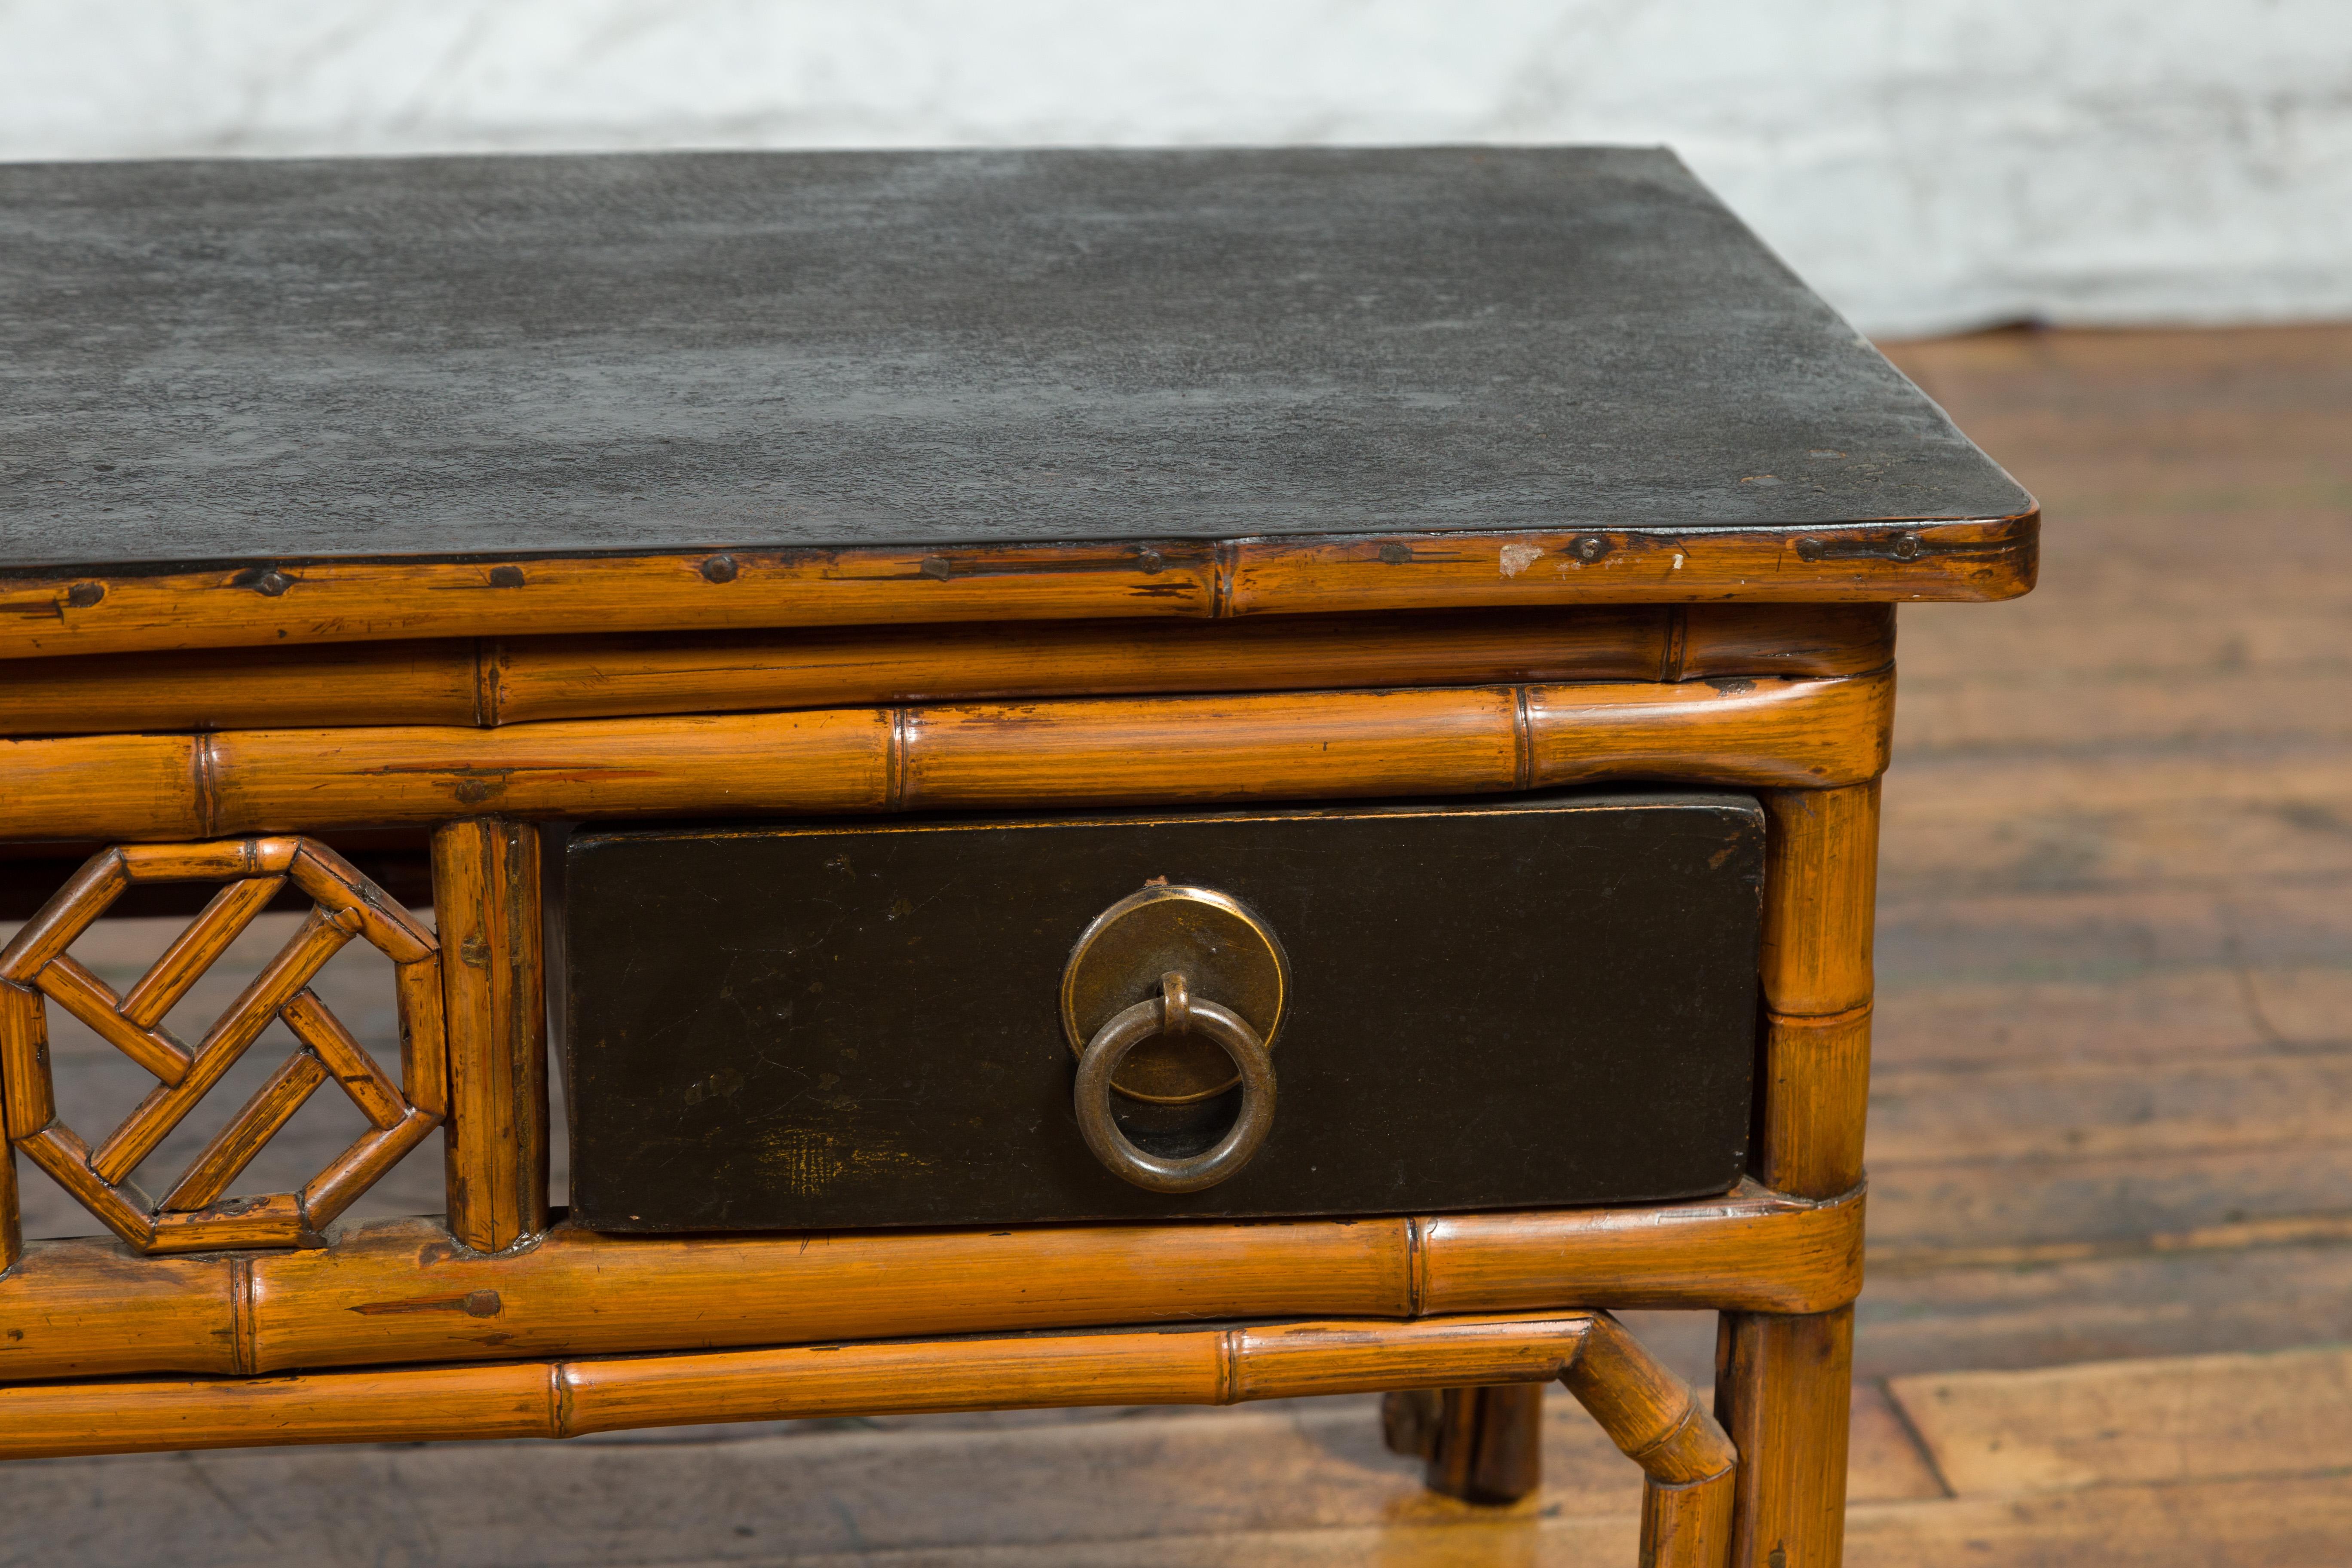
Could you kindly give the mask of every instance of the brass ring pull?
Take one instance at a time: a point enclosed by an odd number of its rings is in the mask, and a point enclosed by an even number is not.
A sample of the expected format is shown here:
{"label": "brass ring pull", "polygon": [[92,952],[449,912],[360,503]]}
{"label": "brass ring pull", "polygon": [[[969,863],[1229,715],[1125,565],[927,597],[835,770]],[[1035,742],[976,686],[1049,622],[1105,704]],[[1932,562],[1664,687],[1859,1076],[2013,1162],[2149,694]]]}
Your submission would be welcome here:
{"label": "brass ring pull", "polygon": [[[1111,1017],[1095,1035],[1079,1056],[1075,1095],[1077,1121],[1088,1147],[1108,1169],[1129,1183],[1150,1191],[1174,1194],[1200,1191],[1231,1177],[1254,1156],[1270,1131],[1276,1102],[1276,1079],[1269,1054],[1255,1031],[1237,1015],[1218,1004],[1193,996],[1182,974],[1171,973],[1162,977],[1162,995],[1133,1005]],[[1111,1112],[1112,1076],[1129,1051],[1156,1036],[1195,1031],[1217,1044],[1235,1064],[1243,1100],[1234,1125],[1212,1149],[1183,1159],[1156,1156],[1136,1147],[1118,1126]]]}

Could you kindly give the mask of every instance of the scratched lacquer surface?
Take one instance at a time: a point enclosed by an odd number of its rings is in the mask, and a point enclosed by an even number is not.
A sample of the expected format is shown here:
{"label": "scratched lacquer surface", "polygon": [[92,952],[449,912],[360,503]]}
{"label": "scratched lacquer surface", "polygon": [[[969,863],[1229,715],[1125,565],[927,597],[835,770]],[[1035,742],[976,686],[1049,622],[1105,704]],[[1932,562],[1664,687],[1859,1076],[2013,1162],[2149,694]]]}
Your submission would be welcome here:
{"label": "scratched lacquer surface", "polygon": [[[1652,148],[919,152],[48,164],[0,168],[0,574],[143,563],[248,567],[259,593],[306,592],[289,563],[340,557],[518,558],[536,553],[1151,540],[1447,530],[1801,528],[1869,520],[2009,518],[2032,503],[1667,153]],[[513,564],[489,588],[537,579]]]}
{"label": "scratched lacquer surface", "polygon": [[[1727,1190],[1741,1173],[1748,1129],[1762,822],[1753,799],[1727,794],[1553,795],[1500,805],[1439,805],[1199,815],[575,833],[564,855],[564,1057],[571,1081],[573,1220],[604,1229],[651,1230],[992,1223],[1146,1215],[1311,1215],[1664,1199]],[[1157,877],[1223,889],[1260,915],[1288,951],[1292,995],[1271,1047],[1279,1087],[1274,1131],[1256,1158],[1224,1184],[1186,1197],[1147,1194],[1109,1174],[1086,1149],[1072,1110],[1074,1058],[1057,1012],[1061,970],[1093,917]],[[1217,1136],[1232,1105],[1176,1111],[1124,1108],[1130,1136],[1181,1154]]]}

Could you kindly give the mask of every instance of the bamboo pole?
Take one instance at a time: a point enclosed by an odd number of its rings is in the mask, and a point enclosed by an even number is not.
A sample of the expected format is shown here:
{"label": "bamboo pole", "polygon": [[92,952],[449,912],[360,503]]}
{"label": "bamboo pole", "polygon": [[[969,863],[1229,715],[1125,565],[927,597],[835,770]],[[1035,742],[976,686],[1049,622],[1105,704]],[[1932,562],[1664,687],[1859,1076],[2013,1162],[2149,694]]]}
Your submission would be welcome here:
{"label": "bamboo pole", "polygon": [[389,1126],[376,1128],[355,1141],[333,1163],[305,1185],[296,1199],[307,1224],[314,1229],[329,1225],[383,1175],[420,1143],[441,1121],[440,1113],[415,1107]]}
{"label": "bamboo pole", "polygon": [[302,843],[297,837],[228,840],[204,844],[152,844],[122,846],[119,850],[125,875],[131,883],[184,880],[243,879],[282,876],[290,871]]}
{"label": "bamboo pole", "polygon": [[1735,1457],[1729,1442],[1680,1384],[1607,1316],[1578,1312],[1399,1323],[1343,1320],[1136,1332],[1004,1335],[938,1342],[895,1341],[627,1358],[315,1373],[264,1380],[37,1384],[0,1388],[0,1458],[310,1443],[570,1436],[668,1425],[1104,1404],[1214,1404],[1471,1384],[1520,1385],[1561,1379],[1646,1477],[1642,1562],[1655,1568],[1720,1568],[1727,1559]]}
{"label": "bamboo pole", "polygon": [[220,570],[157,574],[0,579],[0,658],[400,639],[658,630],[685,626],[717,628],[1054,619],[1209,617],[1214,610],[1215,548],[1206,542],[1157,542],[1150,544],[1010,544],[943,551],[912,548],[743,550],[649,556],[543,558],[522,562],[324,560],[275,564],[267,592],[256,590],[251,573]]}
{"label": "bamboo pole", "polygon": [[126,1017],[123,1003],[101,980],[68,954],[60,953],[47,963],[35,979],[36,987],[101,1037],[168,1087],[183,1081],[193,1066],[190,1053],[179,1041],[160,1028],[143,1027]]}
{"label": "bamboo pole", "polygon": [[113,1233],[135,1247],[145,1248],[154,1241],[155,1226],[146,1200],[132,1188],[127,1192],[97,1174],[91,1168],[92,1153],[85,1141],[68,1127],[56,1122],[28,1136],[15,1139],[29,1158]]}
{"label": "bamboo pole", "polygon": [[1861,1180],[1869,1068],[1872,1006],[1866,1003],[1849,1011],[1815,1018],[1768,1014],[1765,1021],[1762,1133],[1755,1166],[1760,1179],[1778,1189],[1803,1195],[1847,1190]]}
{"label": "bamboo pole", "polygon": [[1836,1568],[1842,1557],[1848,1449],[1853,1310],[1850,1307],[1801,1317],[1725,1313],[1718,1342],[1716,1415],[1741,1455],[1734,1503],[1732,1562],[1743,1568]]}
{"label": "bamboo pole", "polygon": [[1782,604],[2000,600],[2030,591],[2038,562],[2039,510],[2010,517],[1838,523],[1811,530],[1711,528],[1675,533],[1609,530],[1315,537],[924,548],[760,549],[630,557],[540,558],[523,562],[328,560],[277,563],[265,574],[224,569],[150,574],[21,575],[0,581],[0,658],[287,644],[653,630],[1116,618],[1124,620],[1561,605],[1741,601]]}
{"label": "bamboo pole", "polygon": [[1867,1094],[1880,786],[1874,781],[1830,791],[1768,792],[1763,798],[1769,820],[1761,972],[1766,1007],[1763,1133],[1756,1168],[1768,1185],[1803,1195],[1824,1196],[1848,1190],[1860,1181]]}
{"label": "bamboo pole", "polygon": [[548,1149],[545,1013],[538,833],[524,823],[479,817],[445,824],[435,832],[432,853],[436,910],[442,952],[449,1100],[446,1142],[450,1234],[472,1250],[492,1254],[538,1236],[548,1225]]}
{"label": "bamboo pole", "polygon": [[252,1199],[234,1200],[193,1212],[159,1212],[152,1215],[151,1248],[159,1253],[231,1250],[239,1248],[320,1247],[324,1243],[297,1194],[280,1194]]}
{"label": "bamboo pole", "polygon": [[383,725],[472,723],[476,684],[472,642],[447,640],[302,644],[161,652],[104,653],[14,661],[0,691],[0,733],[51,735],[215,730],[258,725],[290,727],[358,722]]}
{"label": "bamboo pole", "polygon": [[[121,849],[106,849],[84,864],[0,950],[0,982],[24,986],[68,948],[111,903],[131,882]],[[0,767],[0,779],[10,775]]]}
{"label": "bamboo pole", "polygon": [[1659,678],[1668,680],[1750,678],[1814,679],[1864,674],[1891,668],[1895,656],[1895,606],[1882,604],[1811,605],[1803,606],[1715,603],[1669,605],[1669,643]]}
{"label": "bamboo pole", "polygon": [[1768,792],[1763,800],[1770,819],[1762,965],[1766,998],[1776,1014],[1813,1017],[1849,1011],[1870,1001],[1880,791],[1875,774],[1833,791]]}
{"label": "bamboo pole", "polygon": [[[1731,1307],[1758,1311],[1811,1311],[1851,1300],[1861,1285],[1863,1199],[1859,1191],[1828,1201],[1793,1200],[1748,1185],[1725,1198],[1598,1210],[1571,1215],[1481,1213],[1437,1215],[1422,1222],[1420,1310],[1437,1313],[1555,1304],[1529,1292],[1558,1290],[1559,1268],[1572,1268],[1580,1304],[1633,1309]],[[1765,1233],[1768,1215],[1782,1235],[1769,1241]],[[1572,1266],[1559,1249],[1575,1247]]]}
{"label": "bamboo pole", "polygon": [[1798,534],[1743,530],[1674,534],[1587,529],[1575,531],[1339,538],[1276,537],[1241,542],[1233,553],[1224,610],[1231,614],[1554,603],[1717,601],[1834,603],[1861,601],[1995,600],[2021,595],[2032,586],[2038,541],[2039,510],[2016,517],[1940,523],[1850,524]]}
{"label": "bamboo pole", "polygon": [[1656,605],[1186,620],[1085,621],[488,638],[262,647],[18,660],[0,691],[0,734],[60,734],[345,726],[480,725],[581,719],[1067,696],[1748,677],[1821,678],[1868,673],[1892,662],[1892,606],[1882,605]]}
{"label": "bamboo pole", "polygon": [[1285,1316],[1418,1317],[1601,1306],[1820,1311],[1851,1300],[1860,1287],[1860,1197],[1812,1205],[1750,1188],[1722,1200],[1599,1209],[1277,1223],[1052,1226],[1003,1230],[611,1237],[558,1226],[532,1246],[488,1257],[456,1246],[435,1219],[381,1221],[344,1228],[330,1248],[243,1258],[136,1258],[104,1239],[31,1243],[16,1273],[0,1282],[0,1323],[11,1378],[95,1378],[163,1373],[225,1373],[529,1356],[593,1355],[898,1336]]}
{"label": "bamboo pole", "polygon": [[400,903],[389,897],[328,846],[308,838],[293,841],[299,846],[289,870],[297,886],[322,910],[355,917],[360,931],[398,965],[422,961],[436,952],[436,942]]}
{"label": "bamboo pole", "polygon": [[[1866,1107],[1879,793],[1875,780],[1834,791],[1767,793],[1769,825],[1761,973],[1765,1002],[1762,1132],[1754,1169],[1769,1186],[1797,1194],[1850,1191],[1860,1184]],[[1746,1568],[1833,1568],[1842,1553],[1852,1334],[1852,1308],[1785,1316],[1731,1311],[1721,1320],[1717,1390],[1717,1414],[1745,1458],[1737,1494],[1734,1561]]]}
{"label": "bamboo pole", "polygon": [[1152,693],[1266,691],[1570,681],[1675,679],[1736,675],[1812,678],[1864,674],[1892,661],[1891,617],[1885,605],[1725,605],[1589,606],[1366,616],[1278,616],[1233,621],[1099,622],[506,640],[497,644],[485,708],[492,723],[650,714]]}
{"label": "bamboo pole", "polygon": [[448,1101],[443,962],[438,951],[418,960],[394,965],[394,984],[400,1019],[402,1057],[402,1085],[410,1105],[439,1121],[447,1114]]}
{"label": "bamboo pole", "polygon": [[0,741],[0,781],[10,790],[12,834],[137,840],[445,822],[461,816],[804,814],[1004,805],[1050,806],[1491,792],[1654,776],[1801,792],[1871,780],[1885,764],[1893,679],[1883,674],[1816,680],[1751,679],[1131,699],[560,722],[482,729],[351,729]]}
{"label": "bamboo pole", "polygon": [[45,1006],[39,993],[0,980],[0,1103],[5,1103],[5,1132],[9,1140],[29,1137],[47,1127],[55,1116],[48,1067]]}
{"label": "bamboo pole", "polygon": [[398,1086],[381,1068],[353,1035],[320,1002],[313,992],[300,991],[280,1012],[280,1019],[316,1058],[322,1068],[339,1083],[374,1128],[384,1131],[399,1123],[410,1111]]}
{"label": "bamboo pole", "polygon": [[1495,1319],[1438,1319],[1412,1324],[1335,1321],[1136,1332],[1013,1335],[937,1342],[898,1341],[587,1361],[533,1362],[305,1374],[265,1379],[28,1384],[0,1387],[0,1458],[309,1443],[570,1436],[604,1431],[709,1422],[1100,1404],[1216,1404],[1461,1382],[1549,1381],[1568,1370],[1592,1320],[1583,1312]]}

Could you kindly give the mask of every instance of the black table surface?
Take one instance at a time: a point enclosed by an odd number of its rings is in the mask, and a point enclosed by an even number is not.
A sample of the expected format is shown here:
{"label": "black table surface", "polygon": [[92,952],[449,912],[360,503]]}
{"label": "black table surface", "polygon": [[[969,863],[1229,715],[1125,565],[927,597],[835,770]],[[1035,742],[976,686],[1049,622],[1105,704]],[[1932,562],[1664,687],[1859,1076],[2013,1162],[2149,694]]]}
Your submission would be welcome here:
{"label": "black table surface", "polygon": [[770,153],[0,165],[0,570],[299,559],[1197,538],[1449,530],[1801,528],[1850,521],[2002,518],[2032,502],[1667,153],[1647,149],[1443,149]]}

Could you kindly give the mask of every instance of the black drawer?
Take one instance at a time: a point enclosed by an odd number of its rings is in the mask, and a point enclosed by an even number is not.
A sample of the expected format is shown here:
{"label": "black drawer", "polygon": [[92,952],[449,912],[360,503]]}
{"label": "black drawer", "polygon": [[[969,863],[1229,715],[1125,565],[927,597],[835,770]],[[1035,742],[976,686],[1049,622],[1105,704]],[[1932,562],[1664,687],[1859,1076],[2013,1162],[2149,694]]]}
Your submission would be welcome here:
{"label": "black drawer", "polygon": [[[608,1231],[849,1227],[1196,1215],[1303,1215],[1676,1199],[1729,1189],[1745,1163],[1755,1042],[1763,816],[1745,795],[1664,792],[1202,814],[575,831],[555,861],[561,1023],[572,1124],[572,1219]],[[1087,1145],[1074,1100],[1078,1047],[1109,1013],[1146,1001],[1144,1037],[1159,1026],[1161,969],[1186,973],[1193,999],[1227,1002],[1269,1041],[1273,1115],[1262,1144],[1233,1174],[1199,1192],[1152,1192],[1114,1174]],[[1168,1161],[1200,1156],[1243,1109],[1226,1051],[1199,1031],[1184,1039],[1147,1038],[1110,1081],[1152,1098],[1100,1095],[1127,1145]],[[1184,902],[1160,935],[1191,955],[1090,946],[1082,1019],[1065,1020],[1064,974],[1083,933],[1121,900],[1163,900],[1188,888],[1215,889],[1237,913]],[[1273,947],[1288,972],[1269,982]]]}

